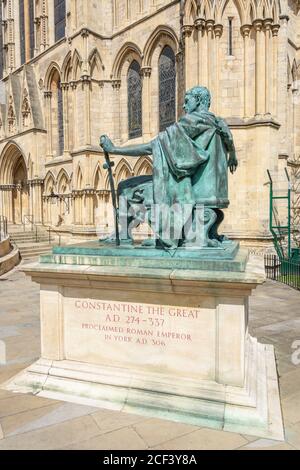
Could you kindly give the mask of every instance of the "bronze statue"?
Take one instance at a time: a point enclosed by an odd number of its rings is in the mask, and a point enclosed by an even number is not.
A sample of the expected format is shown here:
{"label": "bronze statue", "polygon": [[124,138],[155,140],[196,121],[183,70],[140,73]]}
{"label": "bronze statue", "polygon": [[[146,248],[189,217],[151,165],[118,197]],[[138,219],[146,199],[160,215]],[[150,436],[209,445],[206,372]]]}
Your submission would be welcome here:
{"label": "bronze statue", "polygon": [[[224,238],[218,235],[218,228],[224,217],[222,209],[227,208],[229,204],[228,193],[228,167],[233,174],[238,166],[232,134],[226,122],[209,111],[211,100],[210,91],[204,87],[194,87],[186,93],[183,108],[186,114],[175,123],[162,132],[150,143],[125,147],[115,147],[111,140],[106,136],[101,137],[100,144],[104,151],[111,154],[138,157],[149,155],[153,155],[153,175],[131,178],[119,184],[118,191],[118,196],[126,199],[125,214],[120,213],[120,220],[125,216],[130,230],[121,230],[121,243],[132,242],[132,227],[142,223],[147,215],[150,225],[152,220],[151,207],[156,205],[164,208],[163,216],[156,227],[156,241],[145,240],[144,245],[154,244],[158,247],[173,249],[184,245],[185,241],[183,231],[185,224],[193,224],[193,214],[197,207],[204,206],[204,225],[205,229],[204,246],[218,246]],[[167,209],[175,206],[190,208],[182,218],[182,211]],[[167,226],[173,228],[166,239],[165,235]]]}

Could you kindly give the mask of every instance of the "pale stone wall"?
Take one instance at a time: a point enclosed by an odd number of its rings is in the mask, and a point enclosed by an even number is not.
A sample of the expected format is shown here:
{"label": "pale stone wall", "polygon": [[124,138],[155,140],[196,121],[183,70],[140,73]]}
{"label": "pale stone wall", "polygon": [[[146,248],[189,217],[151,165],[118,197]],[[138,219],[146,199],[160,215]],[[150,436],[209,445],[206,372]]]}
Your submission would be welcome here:
{"label": "pale stone wall", "polygon": [[[159,132],[159,89],[158,60],[163,47],[168,44],[176,54],[177,74],[177,116],[181,115],[182,91],[198,84],[206,85],[211,89],[213,98],[212,111],[228,120],[234,134],[240,166],[235,176],[230,177],[230,203],[224,227],[231,236],[257,244],[270,239],[268,227],[269,208],[267,168],[271,171],[275,181],[282,181],[281,189],[285,189],[283,173],[289,159],[300,152],[300,63],[299,37],[300,19],[298,2],[282,2],[279,11],[279,1],[253,3],[252,11],[239,0],[217,2],[214,10],[207,1],[197,1],[129,0],[101,0],[97,1],[75,0],[66,2],[66,37],[55,43],[53,0],[35,2],[35,57],[21,67],[18,2],[7,0],[4,5],[4,19],[9,20],[4,27],[5,57],[4,85],[7,102],[0,105],[0,212],[12,221],[14,208],[12,200],[14,172],[20,158],[25,160],[29,192],[28,207],[36,222],[56,226],[71,233],[84,235],[95,233],[95,223],[101,231],[108,231],[113,219],[106,205],[109,200],[107,175],[103,168],[103,157],[98,144],[101,133],[109,134],[117,144],[147,142]],[[128,140],[128,116],[127,73],[132,59],[140,63],[142,76],[143,136],[133,140]],[[115,175],[117,182],[129,176],[151,172],[151,159],[116,158]],[[58,154],[58,120],[57,95],[54,91],[53,81],[58,75],[61,83],[63,108],[64,148],[62,155]],[[51,190],[61,195],[68,203],[51,204]],[[232,55],[229,54],[229,18],[233,18]]]}

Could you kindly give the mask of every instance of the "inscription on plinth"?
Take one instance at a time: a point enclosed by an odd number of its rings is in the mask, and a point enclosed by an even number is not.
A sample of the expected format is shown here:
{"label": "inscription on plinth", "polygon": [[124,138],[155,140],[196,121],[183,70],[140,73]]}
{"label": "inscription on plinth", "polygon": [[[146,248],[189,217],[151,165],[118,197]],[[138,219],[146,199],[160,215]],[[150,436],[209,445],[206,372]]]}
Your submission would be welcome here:
{"label": "inscription on plinth", "polygon": [[147,370],[164,373],[173,373],[183,375],[214,378],[215,338],[214,332],[215,322],[214,309],[182,307],[94,300],[66,298],[64,307],[65,327],[65,351],[67,359],[97,364]]}

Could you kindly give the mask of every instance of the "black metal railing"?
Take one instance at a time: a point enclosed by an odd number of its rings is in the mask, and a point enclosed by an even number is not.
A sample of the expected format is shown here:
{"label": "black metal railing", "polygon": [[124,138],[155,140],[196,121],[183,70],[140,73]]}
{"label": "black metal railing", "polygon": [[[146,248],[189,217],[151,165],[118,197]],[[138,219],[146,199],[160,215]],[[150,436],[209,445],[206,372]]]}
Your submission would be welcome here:
{"label": "black metal railing", "polygon": [[295,289],[300,290],[300,262],[287,259],[281,259],[275,255],[265,255],[265,269],[267,278],[275,281],[283,283]]}
{"label": "black metal railing", "polygon": [[48,234],[47,236],[49,244],[58,241],[59,247],[61,244],[61,234],[52,228],[43,224],[42,226],[38,225],[35,224],[33,216],[28,215],[23,217],[23,228],[25,233],[27,231],[25,230],[29,227],[30,232],[34,233],[35,238],[35,242],[38,243],[41,241],[44,241],[44,237]]}
{"label": "black metal railing", "polygon": [[51,236],[53,235],[57,237],[59,246],[61,246],[61,234],[52,228],[51,227],[47,227],[47,229],[49,240],[49,244],[56,240]]}
{"label": "black metal railing", "polygon": [[6,217],[4,216],[0,216],[0,242],[7,238],[8,236],[8,222]]}

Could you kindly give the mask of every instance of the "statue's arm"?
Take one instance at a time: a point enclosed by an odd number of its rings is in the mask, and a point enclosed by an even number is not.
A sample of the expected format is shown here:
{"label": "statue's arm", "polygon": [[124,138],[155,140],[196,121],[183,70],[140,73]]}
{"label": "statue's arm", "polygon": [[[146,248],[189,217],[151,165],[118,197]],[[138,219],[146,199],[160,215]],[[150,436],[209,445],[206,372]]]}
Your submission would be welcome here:
{"label": "statue's arm", "polygon": [[146,156],[152,154],[152,144],[150,143],[143,144],[124,147],[115,147],[111,140],[105,135],[100,137],[100,145],[103,149],[105,151],[113,155],[131,156],[136,157]]}
{"label": "statue's arm", "polygon": [[232,174],[237,170],[238,165],[238,161],[237,159],[235,146],[232,133],[227,124],[224,120],[220,119],[219,120],[219,131],[220,131],[228,153],[228,167],[229,167]]}

